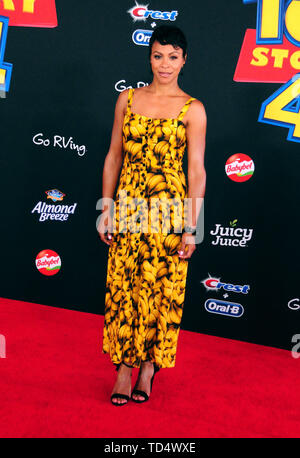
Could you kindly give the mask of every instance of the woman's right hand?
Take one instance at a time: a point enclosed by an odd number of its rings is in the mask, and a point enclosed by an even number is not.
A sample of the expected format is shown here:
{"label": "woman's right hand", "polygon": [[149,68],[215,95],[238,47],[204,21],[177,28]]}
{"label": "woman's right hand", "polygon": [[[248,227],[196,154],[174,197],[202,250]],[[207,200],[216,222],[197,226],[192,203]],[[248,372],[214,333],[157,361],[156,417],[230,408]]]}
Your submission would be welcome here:
{"label": "woman's right hand", "polygon": [[108,245],[112,244],[113,237],[112,232],[112,220],[111,215],[107,212],[103,212],[100,217],[100,219],[99,224],[97,229],[99,234],[102,241]]}

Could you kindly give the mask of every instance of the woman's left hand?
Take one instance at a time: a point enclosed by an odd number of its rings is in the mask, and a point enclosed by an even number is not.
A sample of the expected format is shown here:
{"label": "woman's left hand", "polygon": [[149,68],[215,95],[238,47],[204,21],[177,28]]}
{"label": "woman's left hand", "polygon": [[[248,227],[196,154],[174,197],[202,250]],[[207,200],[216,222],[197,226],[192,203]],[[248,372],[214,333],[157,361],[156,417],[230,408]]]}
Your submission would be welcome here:
{"label": "woman's left hand", "polygon": [[184,232],[182,236],[181,242],[179,246],[178,251],[179,258],[183,259],[187,259],[191,258],[192,255],[196,248],[195,243],[195,238],[193,234],[186,233]]}

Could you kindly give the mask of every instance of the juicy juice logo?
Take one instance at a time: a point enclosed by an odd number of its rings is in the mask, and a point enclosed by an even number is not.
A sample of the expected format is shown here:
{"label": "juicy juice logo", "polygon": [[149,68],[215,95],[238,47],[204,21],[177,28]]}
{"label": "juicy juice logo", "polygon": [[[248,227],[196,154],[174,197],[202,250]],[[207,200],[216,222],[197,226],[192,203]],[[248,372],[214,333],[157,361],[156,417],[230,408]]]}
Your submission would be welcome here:
{"label": "juicy juice logo", "polygon": [[236,227],[237,223],[237,219],[236,219],[229,223],[229,227],[224,227],[220,224],[216,224],[215,229],[210,231],[211,235],[216,236],[211,243],[213,245],[227,246],[240,247],[247,247],[246,243],[252,238],[253,233],[253,229],[244,228]]}
{"label": "juicy juice logo", "polygon": [[57,17],[56,13],[55,0],[0,0],[0,92],[8,92],[9,90],[13,64],[4,61],[4,57],[8,30],[8,25],[12,26],[47,27],[57,27]]}
{"label": "juicy juice logo", "polygon": [[287,140],[291,141],[300,142],[300,104],[299,100],[300,94],[300,26],[300,0],[244,0],[245,4],[257,2],[257,29],[247,29],[245,35],[233,80],[243,82],[266,82],[270,83],[287,82],[262,103],[258,119],[261,122],[288,128]]}

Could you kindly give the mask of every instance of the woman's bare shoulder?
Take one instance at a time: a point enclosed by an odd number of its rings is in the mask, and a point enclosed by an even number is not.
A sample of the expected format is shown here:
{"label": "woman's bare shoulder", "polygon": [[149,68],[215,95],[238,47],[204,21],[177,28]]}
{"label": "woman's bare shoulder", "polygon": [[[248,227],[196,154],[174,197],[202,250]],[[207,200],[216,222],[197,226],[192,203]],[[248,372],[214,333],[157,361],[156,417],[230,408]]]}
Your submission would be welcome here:
{"label": "woman's bare shoulder", "polygon": [[117,99],[116,104],[116,110],[121,110],[119,111],[125,113],[128,101],[129,89],[126,89],[121,92],[120,93]]}
{"label": "woman's bare shoulder", "polygon": [[205,108],[203,102],[198,99],[191,96],[194,100],[192,100],[190,108],[189,112],[190,111],[196,115],[202,114],[202,116],[205,112]]}
{"label": "woman's bare shoulder", "polygon": [[198,99],[193,97],[194,101],[193,99],[191,103],[188,111],[186,115],[186,120],[189,125],[199,124],[201,125],[206,124],[207,120],[207,117],[205,107],[203,103],[203,102]]}
{"label": "woman's bare shoulder", "polygon": [[130,89],[126,89],[122,91],[121,91],[118,97],[118,101],[121,101],[122,102],[126,100],[126,101],[128,100],[129,90]]}

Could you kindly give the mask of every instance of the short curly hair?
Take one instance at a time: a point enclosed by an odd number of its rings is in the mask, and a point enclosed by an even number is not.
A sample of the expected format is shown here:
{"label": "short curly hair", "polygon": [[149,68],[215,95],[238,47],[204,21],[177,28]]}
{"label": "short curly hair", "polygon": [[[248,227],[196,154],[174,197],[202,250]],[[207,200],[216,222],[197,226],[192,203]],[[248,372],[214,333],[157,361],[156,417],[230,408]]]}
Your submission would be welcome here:
{"label": "short curly hair", "polygon": [[169,45],[167,44],[173,45],[174,48],[181,48],[183,52],[183,57],[185,58],[187,51],[187,41],[185,36],[181,29],[175,26],[169,25],[161,25],[154,30],[149,41],[149,58],[151,55],[153,42],[158,41],[162,45]]}

